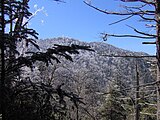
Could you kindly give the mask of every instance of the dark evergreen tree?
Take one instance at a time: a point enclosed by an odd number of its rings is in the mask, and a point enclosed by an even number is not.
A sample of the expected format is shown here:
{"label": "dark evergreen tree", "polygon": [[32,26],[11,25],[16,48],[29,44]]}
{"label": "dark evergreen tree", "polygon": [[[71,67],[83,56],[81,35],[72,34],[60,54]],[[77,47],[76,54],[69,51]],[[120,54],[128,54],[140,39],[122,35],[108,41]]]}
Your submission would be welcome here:
{"label": "dark evergreen tree", "polygon": [[100,119],[103,120],[126,120],[127,118],[127,112],[124,106],[124,102],[122,98],[121,100],[122,96],[122,93],[118,90],[120,89],[118,85],[116,84],[112,84],[114,85],[110,86],[108,92],[107,91],[108,95],[107,94],[106,99],[105,103],[102,106],[99,111],[100,113]]}
{"label": "dark evergreen tree", "polygon": [[[68,60],[72,61],[70,54],[79,54],[78,50],[80,49],[84,50],[88,50],[92,51],[89,46],[83,46],[75,45],[67,46],[59,45],[55,45],[51,48],[47,49],[46,52],[40,52],[39,46],[36,43],[38,33],[34,30],[27,27],[28,22],[24,20],[30,19],[32,13],[29,12],[29,5],[28,7],[29,0],[1,0],[0,3],[0,52],[1,57],[0,75],[0,113],[2,116],[2,120],[41,120],[62,119],[66,114],[66,104],[65,99],[66,97],[72,101],[75,106],[79,103],[83,103],[80,98],[71,92],[68,92],[62,89],[63,84],[58,86],[56,88],[41,81],[34,81],[29,77],[23,77],[23,72],[27,66],[34,71],[33,66],[36,61],[44,62],[47,66],[53,62],[51,61],[61,62],[56,56],[62,56]],[[18,46],[20,44],[26,45],[26,49],[30,45],[34,46],[38,50],[37,52],[33,51],[23,51],[23,53],[19,53]],[[54,1],[60,1],[56,0]]]}

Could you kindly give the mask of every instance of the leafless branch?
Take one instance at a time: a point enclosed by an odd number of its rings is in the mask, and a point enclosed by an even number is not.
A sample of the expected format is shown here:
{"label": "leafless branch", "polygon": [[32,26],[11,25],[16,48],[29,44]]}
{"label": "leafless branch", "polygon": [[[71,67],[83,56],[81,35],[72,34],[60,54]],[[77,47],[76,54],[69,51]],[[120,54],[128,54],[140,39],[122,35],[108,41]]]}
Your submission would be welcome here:
{"label": "leafless branch", "polygon": [[145,4],[141,6],[123,6],[124,9],[126,9],[126,11],[130,11],[130,13],[132,13],[136,11],[141,13],[141,15],[153,15],[154,16],[155,15],[155,11],[149,10],[143,10],[142,8],[146,6],[147,5],[149,4]]}
{"label": "leafless branch", "polygon": [[135,56],[121,55],[109,55],[103,54],[99,56],[113,57],[120,57],[124,58],[122,57],[127,58],[147,58],[151,57],[155,58],[157,56],[153,55],[149,55],[145,56],[147,55],[139,56]]}
{"label": "leafless branch", "polygon": [[[143,14],[141,15],[148,14],[149,14],[150,11],[146,11],[148,10],[144,11],[140,11],[134,12],[135,11],[123,13],[118,12],[114,12],[100,9],[84,1],[83,1],[85,4],[94,9],[101,12],[106,14],[119,15],[136,15]],[[152,15],[154,15],[153,13]]]}
{"label": "leafless branch", "polygon": [[[152,5],[155,5],[155,2],[143,0],[141,0],[141,2]],[[127,2],[125,0],[121,0],[123,2]]]}
{"label": "leafless branch", "polygon": [[151,34],[150,34],[143,32],[140,31],[131,26],[127,25],[128,27],[132,28],[135,32],[140,34],[143,35],[156,38],[158,36]]}
{"label": "leafless branch", "polygon": [[156,19],[152,18],[147,18],[142,15],[138,15],[144,20],[149,21],[154,21],[158,23],[158,21]]}
{"label": "leafless branch", "polygon": [[109,24],[110,25],[116,24],[123,21],[128,19],[134,16],[132,15],[131,15],[127,17],[117,21]]}
{"label": "leafless branch", "polygon": [[[137,86],[128,88],[122,89],[116,92],[118,92],[130,90],[134,88],[140,87],[144,87],[158,84],[160,83],[160,81],[155,81],[155,82],[144,84]],[[110,94],[110,92],[104,92],[106,93],[102,93],[102,95]]]}
{"label": "leafless branch", "polygon": [[146,36],[132,35],[128,34],[127,36],[127,34],[121,35],[115,34],[101,33],[102,34],[102,38],[105,40],[108,40],[106,39],[110,36],[115,37],[128,37],[135,38],[148,39],[152,39],[156,38],[156,36],[152,36],[148,37]]}
{"label": "leafless branch", "polygon": [[155,2],[148,1],[144,0],[140,1],[147,4],[154,5],[155,7]]}
{"label": "leafless branch", "polygon": [[65,1],[61,0],[52,0],[56,2],[67,3]]}
{"label": "leafless branch", "polygon": [[145,25],[150,28],[153,27],[155,28],[156,26],[157,25],[147,24]]}
{"label": "leafless branch", "polygon": [[142,4],[138,6],[130,6],[120,5],[124,8],[131,9],[141,9],[149,4]]}

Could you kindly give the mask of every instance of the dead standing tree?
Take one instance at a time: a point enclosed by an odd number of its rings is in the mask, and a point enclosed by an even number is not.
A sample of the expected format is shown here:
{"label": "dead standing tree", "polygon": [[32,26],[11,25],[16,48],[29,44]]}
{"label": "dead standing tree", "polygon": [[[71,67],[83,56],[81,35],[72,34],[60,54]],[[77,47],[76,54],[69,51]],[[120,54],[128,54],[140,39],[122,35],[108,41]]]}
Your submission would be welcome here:
{"label": "dead standing tree", "polygon": [[[92,8],[101,12],[105,14],[110,15],[124,16],[126,17],[119,20],[109,24],[110,25],[116,24],[121,22],[132,18],[135,16],[139,16],[141,20],[142,21],[146,22],[146,26],[148,28],[155,28],[156,32],[152,34],[141,31],[133,27],[128,25],[129,28],[133,29],[134,32],[138,34],[134,35],[136,34],[126,34],[128,33],[122,34],[117,34],[101,33],[104,40],[107,40],[109,36],[110,37],[130,37],[134,38],[149,39],[154,40],[154,42],[143,42],[146,44],[156,44],[157,48],[157,53],[158,63],[160,63],[160,57],[159,59],[160,53],[159,49],[160,43],[160,36],[159,38],[160,30],[159,26],[160,20],[160,1],[158,0],[121,0],[119,1],[126,2],[142,2],[137,6],[123,6],[123,9],[127,12],[119,12],[113,11],[103,10],[99,8],[98,8],[91,4],[86,2],[83,2]],[[147,6],[153,6],[153,9],[149,10],[148,10]],[[147,24],[148,22],[151,24]]]}
{"label": "dead standing tree", "polygon": [[[147,33],[143,31],[141,31],[131,26],[127,26],[130,27],[136,33],[138,34],[134,35],[136,34],[114,34],[102,33],[102,36],[104,40],[108,40],[106,39],[110,36],[115,37],[129,37],[145,39],[150,39],[155,41],[147,42],[143,42],[143,44],[154,44],[156,45],[156,49],[157,67],[157,82],[156,80],[157,88],[157,120],[160,120],[160,104],[159,99],[160,101],[159,83],[159,78],[160,60],[160,1],[158,0],[121,0],[119,1],[126,2],[138,2],[141,4],[138,6],[123,6],[123,8],[127,11],[125,12],[119,12],[103,10],[92,5],[91,2],[84,1],[84,3],[91,7],[92,8],[101,12],[108,15],[126,16],[126,17],[110,24],[110,25],[114,24],[130,19],[135,16],[139,16],[144,22],[149,22],[149,24],[146,24],[147,28],[151,28],[155,30],[153,34],[151,33]],[[147,10],[149,9],[145,6],[152,6],[152,8],[151,10]]]}

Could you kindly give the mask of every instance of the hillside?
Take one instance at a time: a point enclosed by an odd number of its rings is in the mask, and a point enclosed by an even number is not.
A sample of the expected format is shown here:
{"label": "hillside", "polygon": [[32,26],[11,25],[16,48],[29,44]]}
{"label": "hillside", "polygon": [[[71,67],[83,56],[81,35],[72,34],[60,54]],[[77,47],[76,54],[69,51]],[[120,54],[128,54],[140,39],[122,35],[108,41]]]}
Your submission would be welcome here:
{"label": "hillside", "polygon": [[[37,62],[34,72],[31,72],[30,74],[34,80],[41,80],[47,83],[47,82],[51,84],[56,87],[58,85],[65,83],[63,88],[76,94],[83,98],[83,101],[87,104],[86,108],[88,108],[90,113],[95,116],[97,115],[97,108],[102,105],[104,101],[104,97],[102,94],[106,93],[109,87],[114,82],[119,83],[123,92],[124,96],[129,96],[134,98],[134,94],[136,83],[136,65],[137,63],[139,75],[140,84],[151,83],[149,82],[155,81],[155,77],[150,71],[150,67],[151,65],[147,62],[153,60],[150,58],[143,58],[126,57],[128,58],[122,57],[111,57],[113,56],[146,56],[149,54],[138,52],[134,52],[118,48],[108,44],[100,42],[92,42],[88,43],[84,42],[81,42],[77,40],[66,38],[56,38],[52,39],[40,40],[37,42],[40,47],[41,51],[45,51],[46,49],[54,46],[54,44],[68,45],[75,44],[79,45],[90,46],[95,52],[84,51],[80,51],[80,54],[76,55],[72,55],[73,59],[73,62],[65,60],[65,59],[60,57],[61,63],[57,64],[56,62],[48,67],[46,67],[43,63]],[[29,49],[35,51],[36,49],[31,48]],[[124,89],[128,88],[124,92],[123,88]],[[104,56],[109,55],[110,57]]]}
{"label": "hillside", "polygon": [[[135,79],[135,71],[136,62],[138,65],[139,73],[143,75],[143,80],[140,82],[144,82],[146,83],[152,81],[153,79],[150,73],[149,69],[150,65],[147,61],[151,61],[151,58],[143,58],[145,59],[137,58],[137,59],[132,57],[128,58],[129,57],[111,57],[112,55],[115,56],[146,56],[149,54],[138,52],[134,52],[118,48],[113,46],[106,43],[94,42],[87,43],[72,39],[66,38],[56,38],[52,39],[49,39],[37,41],[41,50],[44,51],[48,48],[54,46],[54,44],[58,44],[69,45],[74,44],[90,46],[96,52],[81,51],[79,55],[72,55],[74,62],[70,62],[63,59],[62,60],[62,64],[65,64],[65,66],[73,71],[76,71],[82,69],[88,71],[89,71],[99,78],[102,78],[96,81],[98,81],[100,86],[102,85],[103,87],[107,85],[104,84],[109,80],[116,79],[118,78],[122,80],[127,84],[128,83],[132,83]],[[109,55],[110,57],[105,56],[105,55]]]}

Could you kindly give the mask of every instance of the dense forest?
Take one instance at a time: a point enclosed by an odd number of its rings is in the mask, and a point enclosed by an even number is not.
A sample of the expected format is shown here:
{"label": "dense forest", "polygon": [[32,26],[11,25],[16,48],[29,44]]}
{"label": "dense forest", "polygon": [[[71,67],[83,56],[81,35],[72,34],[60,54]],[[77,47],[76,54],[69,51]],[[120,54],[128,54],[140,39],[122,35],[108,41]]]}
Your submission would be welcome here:
{"label": "dense forest", "polygon": [[[102,34],[103,39],[106,40],[108,36],[115,37],[135,37],[145,39],[157,39],[154,43],[157,47],[157,53],[155,57],[148,54],[140,52],[134,52],[121,49],[105,43],[94,42],[88,43],[78,41],[70,38],[62,37],[52,39],[38,40],[38,34],[34,29],[28,28],[28,21],[32,18],[32,14],[29,10],[29,0],[1,0],[0,3],[0,71],[0,119],[3,120],[160,120],[159,72],[159,38],[159,24],[160,2],[157,0],[120,0],[124,2],[135,2],[139,1],[143,4],[138,7],[130,7],[124,6],[128,13],[112,12],[104,11],[92,5],[90,1],[84,1],[84,3],[90,7],[106,14],[123,15],[127,16],[127,18],[117,21],[117,23],[137,15],[147,22],[156,24],[150,27],[156,27],[156,35],[146,33],[133,28],[132,29],[141,35],[116,35],[105,33]],[[147,5],[150,5],[154,7],[155,11],[146,10],[142,9]],[[144,42],[147,44],[154,44],[150,42]],[[64,2],[59,0],[54,0],[57,2]]]}

